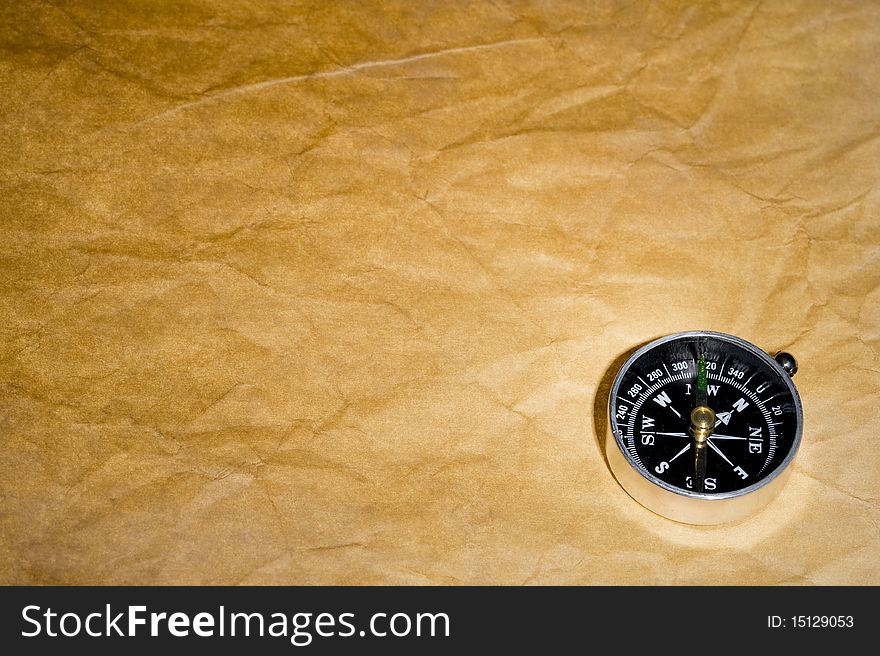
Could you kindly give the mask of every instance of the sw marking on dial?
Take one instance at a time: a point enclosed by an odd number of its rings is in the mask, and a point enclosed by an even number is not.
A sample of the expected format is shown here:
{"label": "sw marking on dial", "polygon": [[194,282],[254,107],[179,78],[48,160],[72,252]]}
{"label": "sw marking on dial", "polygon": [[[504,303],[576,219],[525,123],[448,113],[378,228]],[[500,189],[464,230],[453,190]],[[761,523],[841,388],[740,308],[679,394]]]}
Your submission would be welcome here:
{"label": "sw marking on dial", "polygon": [[[797,432],[796,404],[783,373],[760,357],[735,343],[712,337],[685,336],[659,345],[638,357],[623,374],[612,401],[614,431],[619,444],[636,468],[649,479],[682,491],[711,495],[737,492],[753,486],[772,473],[783,461],[791,449]],[[696,444],[690,415],[696,406],[700,348],[704,350],[705,377],[702,403],[714,412],[715,423],[705,443],[705,472],[700,491],[694,488]]]}

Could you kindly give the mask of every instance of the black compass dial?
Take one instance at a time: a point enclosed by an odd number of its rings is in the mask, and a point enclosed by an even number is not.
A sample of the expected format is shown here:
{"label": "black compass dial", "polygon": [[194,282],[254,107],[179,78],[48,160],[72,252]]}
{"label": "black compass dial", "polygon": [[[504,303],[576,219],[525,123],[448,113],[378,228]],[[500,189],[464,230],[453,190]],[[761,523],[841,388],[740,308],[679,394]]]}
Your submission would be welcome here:
{"label": "black compass dial", "polygon": [[[714,333],[694,333],[659,341],[638,353],[617,376],[610,403],[612,427],[619,447],[637,470],[659,485],[686,493],[697,492],[708,495],[725,495],[757,487],[783,465],[799,438],[800,404],[788,374],[768,356],[743,340]],[[710,408],[714,415],[710,434],[703,445],[697,444],[691,414],[697,406]],[[698,449],[703,450],[705,460],[701,471],[696,457]]]}

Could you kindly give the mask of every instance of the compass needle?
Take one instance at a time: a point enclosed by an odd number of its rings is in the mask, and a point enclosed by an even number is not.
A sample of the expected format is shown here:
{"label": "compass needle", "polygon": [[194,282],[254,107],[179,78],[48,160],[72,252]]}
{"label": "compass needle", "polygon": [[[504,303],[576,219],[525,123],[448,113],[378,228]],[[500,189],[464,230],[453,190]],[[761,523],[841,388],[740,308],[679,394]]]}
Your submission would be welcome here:
{"label": "compass needle", "polygon": [[653,341],[635,351],[616,373],[609,400],[610,421],[606,453],[610,467],[621,484],[638,502],[660,514],[686,523],[713,524],[742,518],[768,501],[782,485],[801,440],[803,414],[799,397],[791,379],[798,367],[792,355],[781,353],[774,358],[741,338],[721,333],[698,331],[673,334]]}
{"label": "compass needle", "polygon": [[708,383],[707,366],[705,356],[705,340],[700,339],[699,350],[697,364],[696,391],[696,406],[707,406],[707,395]]}
{"label": "compass needle", "polygon": [[707,367],[705,355],[705,339],[701,337],[698,342],[697,373],[695,383],[695,392],[696,406],[690,416],[691,421],[690,432],[694,439],[694,487],[697,492],[704,492],[705,488],[706,468],[706,440],[711,433],[716,423],[714,411],[708,407],[707,394],[708,384]]}

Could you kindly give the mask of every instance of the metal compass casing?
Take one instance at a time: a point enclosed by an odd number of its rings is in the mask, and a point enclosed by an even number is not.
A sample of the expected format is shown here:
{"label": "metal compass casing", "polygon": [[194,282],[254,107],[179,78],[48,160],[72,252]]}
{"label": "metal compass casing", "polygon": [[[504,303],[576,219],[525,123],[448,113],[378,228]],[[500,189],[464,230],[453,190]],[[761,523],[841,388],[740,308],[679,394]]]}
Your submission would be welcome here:
{"label": "metal compass casing", "polygon": [[641,347],[631,355],[616,374],[609,398],[609,429],[605,445],[608,462],[618,482],[636,500],[654,513],[688,524],[715,524],[739,520],[767,504],[782,487],[801,441],[803,416],[800,398],[791,378],[798,368],[792,355],[780,352],[775,359],[743,339],[719,332],[691,331],[664,336]]}

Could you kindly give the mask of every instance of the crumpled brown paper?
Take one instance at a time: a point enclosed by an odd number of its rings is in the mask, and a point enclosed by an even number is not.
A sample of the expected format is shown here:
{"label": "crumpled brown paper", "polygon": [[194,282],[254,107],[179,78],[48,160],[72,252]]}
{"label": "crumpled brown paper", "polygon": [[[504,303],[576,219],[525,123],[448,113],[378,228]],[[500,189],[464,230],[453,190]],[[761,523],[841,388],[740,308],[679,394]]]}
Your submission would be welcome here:
{"label": "crumpled brown paper", "polygon": [[[3,583],[804,584],[880,583],[878,393],[880,389],[880,103],[880,9],[869,3],[475,3],[185,3],[5,3],[2,9],[2,325],[0,573]],[[805,421],[803,445],[787,488],[766,510],[739,524],[712,528],[680,526],[645,511],[622,491],[606,468],[601,443],[612,363],[629,348],[661,334],[697,328],[725,331],[798,356]]]}

